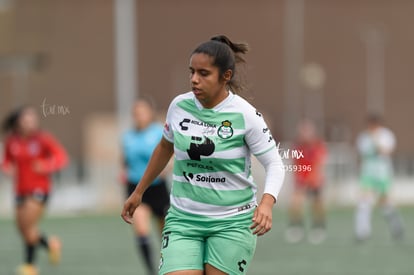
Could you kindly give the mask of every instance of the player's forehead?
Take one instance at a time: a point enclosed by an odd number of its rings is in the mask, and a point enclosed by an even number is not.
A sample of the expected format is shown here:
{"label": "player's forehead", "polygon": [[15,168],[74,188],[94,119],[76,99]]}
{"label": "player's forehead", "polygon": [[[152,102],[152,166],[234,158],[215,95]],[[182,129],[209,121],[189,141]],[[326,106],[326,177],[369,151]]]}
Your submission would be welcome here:
{"label": "player's forehead", "polygon": [[212,70],[217,67],[213,66],[214,62],[214,57],[211,56],[204,53],[194,53],[190,58],[189,67],[190,69],[199,70],[203,69],[208,70]]}

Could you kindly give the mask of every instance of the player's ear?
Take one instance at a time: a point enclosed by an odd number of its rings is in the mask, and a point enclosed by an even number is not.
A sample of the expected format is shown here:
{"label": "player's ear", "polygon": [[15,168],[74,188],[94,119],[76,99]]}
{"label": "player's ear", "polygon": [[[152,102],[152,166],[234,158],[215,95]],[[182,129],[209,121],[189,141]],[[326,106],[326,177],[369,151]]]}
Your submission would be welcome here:
{"label": "player's ear", "polygon": [[231,72],[233,71],[229,69],[225,72],[224,72],[223,76],[223,80],[227,82],[229,82],[231,80],[233,72]]}

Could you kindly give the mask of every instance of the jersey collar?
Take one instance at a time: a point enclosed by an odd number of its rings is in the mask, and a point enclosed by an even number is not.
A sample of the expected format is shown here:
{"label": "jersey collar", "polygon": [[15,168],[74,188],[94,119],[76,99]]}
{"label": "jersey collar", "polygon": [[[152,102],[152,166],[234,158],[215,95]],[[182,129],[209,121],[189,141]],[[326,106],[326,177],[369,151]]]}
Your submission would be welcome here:
{"label": "jersey collar", "polygon": [[[207,110],[218,111],[222,108],[229,102],[234,98],[235,94],[231,91],[229,89],[229,93],[227,97],[222,101],[214,107]],[[194,95],[194,100],[197,107],[200,111],[204,109],[205,109],[199,101]]]}

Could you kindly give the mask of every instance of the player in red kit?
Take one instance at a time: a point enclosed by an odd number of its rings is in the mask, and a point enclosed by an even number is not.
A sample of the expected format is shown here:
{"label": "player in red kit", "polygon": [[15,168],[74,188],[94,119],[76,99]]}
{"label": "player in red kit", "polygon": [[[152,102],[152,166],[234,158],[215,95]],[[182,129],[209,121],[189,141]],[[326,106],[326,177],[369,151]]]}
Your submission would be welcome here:
{"label": "player in red kit", "polygon": [[39,231],[38,224],[43,213],[51,190],[51,184],[50,175],[67,164],[68,158],[64,149],[56,140],[52,135],[44,131],[39,128],[39,118],[34,108],[30,107],[22,107],[10,114],[4,121],[3,128],[6,134],[4,145],[4,156],[1,166],[1,170],[6,174],[14,178],[14,186],[16,202],[16,224],[25,246],[25,263],[18,270],[19,275],[34,275],[39,274],[34,264],[36,249],[40,246],[46,248],[49,253],[49,259],[51,263],[56,264],[59,262],[61,245],[57,237],[47,237]]}
{"label": "player in red kit", "polygon": [[293,148],[297,154],[293,161],[293,168],[295,183],[290,203],[289,210],[290,225],[286,233],[286,239],[290,242],[299,242],[304,236],[304,217],[303,208],[306,197],[311,198],[312,222],[312,229],[309,233],[308,237],[310,242],[316,244],[322,242],[325,238],[325,212],[322,193],[324,178],[324,168],[327,152],[324,142],[318,137],[315,125],[311,120],[302,120],[298,126],[298,136]]}

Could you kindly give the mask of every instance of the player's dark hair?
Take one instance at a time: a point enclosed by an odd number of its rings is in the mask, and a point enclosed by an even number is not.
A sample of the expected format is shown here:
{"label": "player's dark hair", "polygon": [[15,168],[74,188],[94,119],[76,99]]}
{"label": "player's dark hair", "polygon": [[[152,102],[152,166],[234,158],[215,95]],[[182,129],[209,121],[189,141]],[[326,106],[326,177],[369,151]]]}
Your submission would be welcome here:
{"label": "player's dark hair", "polygon": [[157,109],[157,105],[155,101],[152,97],[145,95],[141,95],[135,100],[135,104],[136,103],[140,101],[147,103],[150,108],[155,112]]}
{"label": "player's dark hair", "polygon": [[20,117],[24,111],[25,110],[29,107],[27,106],[20,106],[9,113],[4,119],[2,123],[2,131],[6,133],[12,131],[16,131],[18,126],[18,122]]}
{"label": "player's dark hair", "polygon": [[374,124],[378,125],[383,123],[383,119],[381,115],[377,113],[371,113],[369,114],[368,114],[367,118],[367,122],[370,124]]}
{"label": "player's dark hair", "polygon": [[196,53],[204,53],[213,58],[213,65],[218,67],[221,78],[227,70],[232,70],[232,76],[228,84],[229,88],[234,92],[238,93],[244,90],[241,77],[238,74],[236,77],[236,64],[245,63],[245,60],[242,55],[248,52],[249,48],[246,43],[233,43],[229,38],[224,35],[219,35],[213,37],[208,41],[201,44],[193,51],[192,55]]}

